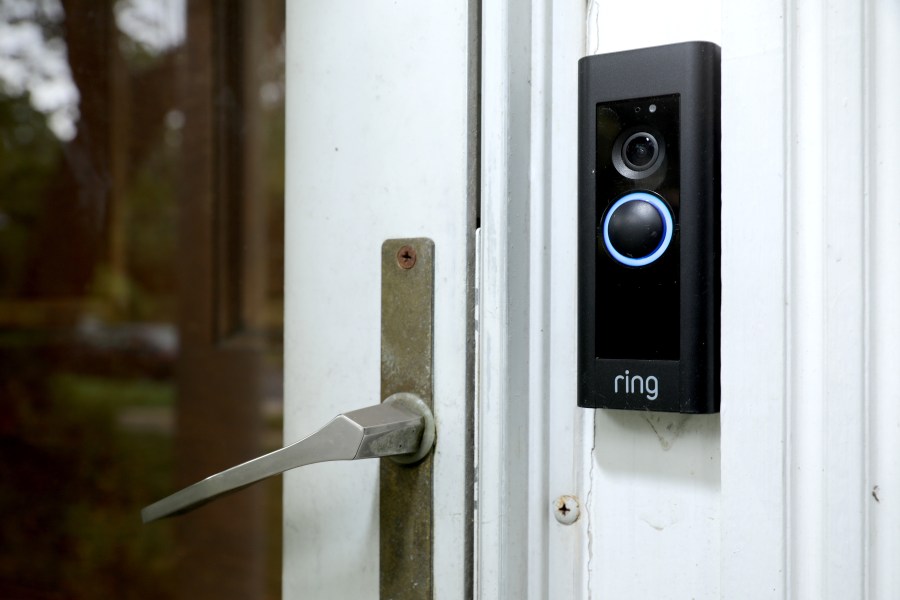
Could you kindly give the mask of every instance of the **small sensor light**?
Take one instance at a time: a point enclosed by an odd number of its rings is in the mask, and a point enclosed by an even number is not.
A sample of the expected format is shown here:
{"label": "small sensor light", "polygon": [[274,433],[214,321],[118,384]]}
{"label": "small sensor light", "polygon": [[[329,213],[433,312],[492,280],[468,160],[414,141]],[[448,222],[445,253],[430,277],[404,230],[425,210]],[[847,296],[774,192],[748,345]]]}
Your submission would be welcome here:
{"label": "small sensor light", "polygon": [[652,105],[649,105],[648,109],[650,113],[655,113],[657,108],[658,107],[654,104],[650,104]]}

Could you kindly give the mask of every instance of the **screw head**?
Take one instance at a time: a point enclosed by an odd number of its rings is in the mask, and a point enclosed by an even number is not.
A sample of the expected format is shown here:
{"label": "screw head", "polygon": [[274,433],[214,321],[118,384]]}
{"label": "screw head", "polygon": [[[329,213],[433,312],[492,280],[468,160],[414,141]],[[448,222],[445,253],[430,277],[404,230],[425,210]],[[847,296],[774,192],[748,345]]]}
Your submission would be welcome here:
{"label": "screw head", "polygon": [[398,250],[397,257],[397,262],[400,267],[407,270],[412,268],[415,264],[417,259],[416,249],[409,245],[404,245]]}
{"label": "screw head", "polygon": [[578,500],[575,496],[568,495],[564,495],[557,498],[553,504],[555,518],[560,523],[566,525],[570,525],[576,522],[580,515],[580,504]]}

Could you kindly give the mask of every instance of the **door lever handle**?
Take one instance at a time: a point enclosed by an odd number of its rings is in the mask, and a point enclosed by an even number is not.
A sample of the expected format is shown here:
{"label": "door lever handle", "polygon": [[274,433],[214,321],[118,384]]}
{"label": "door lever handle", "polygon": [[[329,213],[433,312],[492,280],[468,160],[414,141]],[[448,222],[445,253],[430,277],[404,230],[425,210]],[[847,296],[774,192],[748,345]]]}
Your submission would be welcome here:
{"label": "door lever handle", "polygon": [[417,395],[406,393],[397,393],[386,399],[383,403],[338,415],[318,431],[300,441],[208,477],[142,509],[141,514],[144,523],[188,512],[212,500],[248,486],[261,480],[297,467],[322,462],[384,457],[391,457],[402,463],[414,463],[425,457],[431,449],[435,438],[433,417],[430,409]]}

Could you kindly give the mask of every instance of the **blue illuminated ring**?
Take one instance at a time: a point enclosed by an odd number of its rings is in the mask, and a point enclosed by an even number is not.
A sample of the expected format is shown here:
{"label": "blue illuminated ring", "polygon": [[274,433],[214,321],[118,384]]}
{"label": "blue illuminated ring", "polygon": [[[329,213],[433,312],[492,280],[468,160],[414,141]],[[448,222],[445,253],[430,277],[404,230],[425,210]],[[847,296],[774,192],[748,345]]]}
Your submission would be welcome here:
{"label": "blue illuminated ring", "polygon": [[[674,226],[672,216],[668,207],[659,197],[647,192],[632,192],[624,196],[614,203],[607,212],[603,224],[603,236],[606,249],[615,260],[627,266],[636,267],[646,266],[657,260],[666,250],[671,242]],[[608,230],[610,220],[615,211],[625,204],[637,200],[644,201],[654,206],[663,220],[664,233],[662,239],[654,251],[642,258],[631,258],[623,255],[614,248],[610,240]]]}

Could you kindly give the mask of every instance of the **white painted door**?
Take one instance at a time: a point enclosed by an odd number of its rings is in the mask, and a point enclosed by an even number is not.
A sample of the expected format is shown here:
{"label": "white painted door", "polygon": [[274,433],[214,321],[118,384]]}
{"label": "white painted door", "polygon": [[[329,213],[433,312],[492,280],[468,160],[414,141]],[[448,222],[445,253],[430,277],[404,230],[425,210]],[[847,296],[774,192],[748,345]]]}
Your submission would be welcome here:
{"label": "white painted door", "polygon": [[[470,9],[465,2],[291,2],[287,3],[286,294],[285,362],[286,443],[302,438],[338,413],[380,403],[381,245],[388,238],[429,237],[435,245],[434,410],[438,434],[434,457],[433,500],[434,509],[433,542],[435,598],[464,598],[471,544],[471,514],[472,300],[475,180],[476,85]],[[288,473],[284,482],[284,598],[377,598],[379,594],[379,507],[378,464],[375,460],[315,465]]]}

